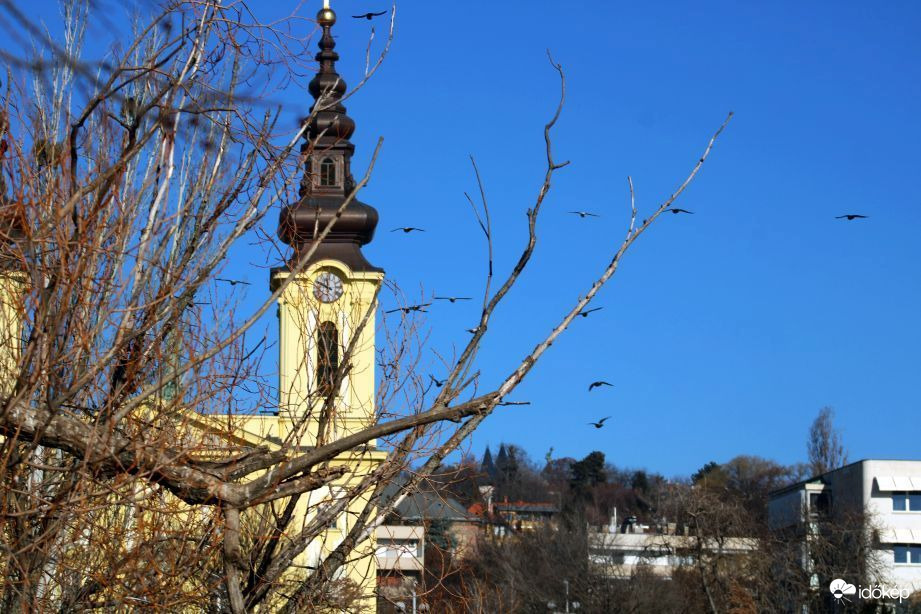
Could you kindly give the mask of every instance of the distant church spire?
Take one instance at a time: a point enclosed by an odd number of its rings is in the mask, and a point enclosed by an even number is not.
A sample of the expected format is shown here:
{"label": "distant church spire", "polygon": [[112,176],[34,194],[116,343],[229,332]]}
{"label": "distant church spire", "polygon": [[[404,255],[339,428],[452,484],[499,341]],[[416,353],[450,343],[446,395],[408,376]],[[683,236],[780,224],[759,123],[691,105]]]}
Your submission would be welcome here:
{"label": "distant church spire", "polygon": [[487,483],[492,483],[495,479],[498,473],[496,466],[495,466],[489,446],[487,445],[481,462],[480,471],[486,479]]}
{"label": "distant church spire", "polygon": [[[330,30],[336,21],[336,13],[326,6],[318,12],[316,20],[323,30],[316,57],[320,69],[309,84],[309,90],[314,99],[301,150],[305,158],[305,168],[298,201],[283,208],[279,220],[279,237],[294,248],[295,257],[311,246],[315,238],[335,216],[335,212],[355,187],[350,165],[355,146],[349,140],[355,130],[355,123],[347,114],[341,98],[347,90],[346,83],[336,71],[335,63],[340,57],[334,50],[335,42]],[[312,256],[311,261],[330,259],[342,261],[356,271],[378,271],[365,258],[360,248],[372,240],[378,219],[377,211],[372,207],[353,199],[335,223],[329,235]]]}

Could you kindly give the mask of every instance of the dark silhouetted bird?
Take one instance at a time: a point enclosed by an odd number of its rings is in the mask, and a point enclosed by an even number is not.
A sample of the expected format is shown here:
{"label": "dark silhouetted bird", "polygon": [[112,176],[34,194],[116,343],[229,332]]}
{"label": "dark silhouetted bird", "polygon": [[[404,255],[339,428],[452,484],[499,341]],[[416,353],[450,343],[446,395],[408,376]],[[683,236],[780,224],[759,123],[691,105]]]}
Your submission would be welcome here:
{"label": "dark silhouetted bird", "polygon": [[600,215],[594,213],[583,211],[570,211],[569,213],[573,214],[578,215],[582,218],[589,217],[600,217]]}
{"label": "dark silhouetted bird", "polygon": [[440,380],[436,378],[432,375],[430,375],[430,378],[434,385],[438,388],[440,388],[445,384],[446,380]]}
{"label": "dark silhouetted bird", "polygon": [[834,219],[845,219],[845,218],[849,221],[856,219],[865,219],[869,217],[861,214],[846,214],[844,215],[838,216]]}
{"label": "dark silhouetted bird", "polygon": [[668,209],[674,214],[683,213],[690,214],[694,214],[694,212],[685,209],[677,208]]}
{"label": "dark silhouetted bird", "polygon": [[247,285],[251,285],[251,283],[246,281],[233,279],[221,278],[215,278],[217,281],[229,283],[232,287],[239,284]]}
{"label": "dark silhouetted bird", "polygon": [[584,318],[588,316],[590,314],[596,311],[603,309],[603,307],[597,307],[592,309],[584,310],[581,311],[576,315]]}
{"label": "dark silhouetted bird", "polygon": [[401,307],[386,311],[385,313],[403,312],[405,314],[412,312],[426,312],[425,307],[431,306],[431,303],[424,304],[420,304]]}
{"label": "dark silhouetted bird", "polygon": [[439,296],[432,297],[436,300],[446,300],[454,303],[459,300],[471,300],[471,297],[465,297],[445,296],[447,297]]}
{"label": "dark silhouetted bird", "polygon": [[605,386],[613,387],[613,384],[602,380],[600,380],[591,383],[588,389],[590,393],[594,388]]}
{"label": "dark silhouetted bird", "polygon": [[405,233],[411,233],[409,232],[417,231],[424,232],[424,229],[419,228],[415,227],[399,227],[392,229],[391,232],[403,231]]}
{"label": "dark silhouetted bird", "polygon": [[597,430],[603,427],[606,420],[610,419],[610,416],[598,420],[597,422],[591,422],[587,424],[594,426]]}
{"label": "dark silhouetted bird", "polygon": [[358,19],[366,19],[370,21],[375,17],[381,16],[387,14],[386,10],[379,12],[369,12],[365,14],[361,15],[354,15],[351,17]]}

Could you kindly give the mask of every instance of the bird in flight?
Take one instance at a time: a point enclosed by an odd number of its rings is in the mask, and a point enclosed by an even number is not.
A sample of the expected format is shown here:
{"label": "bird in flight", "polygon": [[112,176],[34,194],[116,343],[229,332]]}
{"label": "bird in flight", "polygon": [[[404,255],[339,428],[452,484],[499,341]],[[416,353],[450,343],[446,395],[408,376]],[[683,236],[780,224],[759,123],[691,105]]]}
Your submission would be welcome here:
{"label": "bird in flight", "polygon": [[411,233],[409,232],[417,231],[424,232],[424,229],[419,228],[415,227],[399,227],[392,229],[391,232],[403,231],[405,233]]}
{"label": "bird in flight", "polygon": [[384,11],[379,12],[369,12],[365,14],[361,15],[354,15],[351,17],[358,19],[364,19],[371,20],[375,17],[384,15],[388,12]]}
{"label": "bird in flight", "polygon": [[582,218],[589,217],[600,217],[600,215],[594,213],[583,211],[570,211],[569,213],[573,214],[578,215]]}
{"label": "bird in flight", "polygon": [[590,309],[581,311],[577,314],[576,315],[584,318],[586,317],[593,312],[603,309],[603,307],[597,307]]}
{"label": "bird in flight", "polygon": [[606,420],[607,420],[611,417],[609,416],[601,419],[596,422],[591,422],[587,424],[594,426],[597,430],[603,427]]}
{"label": "bird in flight", "polygon": [[602,380],[598,380],[600,381],[595,381],[591,383],[588,389],[590,393],[594,388],[605,386],[613,387],[613,384]]}
{"label": "bird in flight", "polygon": [[694,214],[694,212],[685,209],[679,208],[673,208],[668,210],[674,214],[683,213],[690,214]]}
{"label": "bird in flight", "polygon": [[440,380],[436,378],[432,375],[429,376],[431,380],[437,388],[440,388],[445,384],[446,380]]}
{"label": "bird in flight", "polygon": [[834,219],[845,219],[845,218],[849,221],[856,219],[865,219],[869,217],[861,214],[846,214],[844,215],[838,216]]}
{"label": "bird in flight", "polygon": [[231,286],[235,286],[239,284],[247,285],[251,285],[251,283],[246,281],[233,279],[221,278],[215,278],[217,281],[229,283]]}
{"label": "bird in flight", "polygon": [[390,313],[401,312],[405,314],[412,312],[426,312],[425,307],[431,306],[431,303],[424,304],[419,304],[400,307],[390,310],[386,311],[385,313]]}
{"label": "bird in flight", "polygon": [[446,300],[454,303],[459,300],[471,300],[471,298],[469,297],[442,296],[434,296],[433,298],[436,300]]}

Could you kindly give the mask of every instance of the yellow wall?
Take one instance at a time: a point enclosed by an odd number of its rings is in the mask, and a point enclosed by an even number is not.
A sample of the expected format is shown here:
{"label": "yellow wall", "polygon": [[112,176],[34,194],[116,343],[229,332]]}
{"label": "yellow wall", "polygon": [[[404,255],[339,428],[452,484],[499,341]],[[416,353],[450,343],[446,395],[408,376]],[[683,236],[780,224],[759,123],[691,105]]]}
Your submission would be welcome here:
{"label": "yellow wall", "polygon": [[[283,437],[306,416],[315,419],[324,400],[318,395],[315,379],[317,355],[316,331],[320,322],[329,321],[337,324],[342,338],[341,357],[366,313],[376,307],[371,302],[384,276],[379,273],[356,273],[337,261],[322,261],[313,265],[288,286],[279,301],[279,430],[276,434]],[[328,434],[331,440],[356,432],[371,424],[374,418],[374,360],[375,323],[373,313],[361,333],[351,361],[351,368],[343,382],[335,403],[331,430]],[[322,303],[313,296],[313,283],[317,275],[325,271],[333,271],[344,281],[343,295],[334,303]],[[313,445],[317,442],[316,421],[312,419],[300,437],[301,445]],[[278,272],[273,280],[274,285],[289,276],[288,272]]]}
{"label": "yellow wall", "polygon": [[26,276],[20,272],[3,271],[0,275],[0,390],[4,395],[11,392],[18,374],[22,343],[21,339],[24,315],[23,302],[25,292]]}

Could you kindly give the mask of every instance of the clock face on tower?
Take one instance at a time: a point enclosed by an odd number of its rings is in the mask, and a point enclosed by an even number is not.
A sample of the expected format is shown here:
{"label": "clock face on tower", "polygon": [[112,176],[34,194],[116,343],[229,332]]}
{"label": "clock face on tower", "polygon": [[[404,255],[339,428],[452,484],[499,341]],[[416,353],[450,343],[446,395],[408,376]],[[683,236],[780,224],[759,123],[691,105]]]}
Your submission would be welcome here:
{"label": "clock face on tower", "polygon": [[315,280],[313,286],[313,295],[320,301],[324,303],[330,303],[336,301],[343,294],[343,284],[341,279],[334,273],[326,271],[319,274]]}

